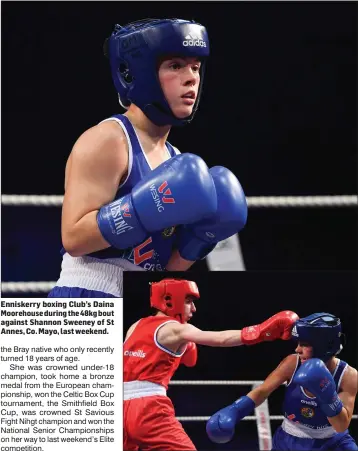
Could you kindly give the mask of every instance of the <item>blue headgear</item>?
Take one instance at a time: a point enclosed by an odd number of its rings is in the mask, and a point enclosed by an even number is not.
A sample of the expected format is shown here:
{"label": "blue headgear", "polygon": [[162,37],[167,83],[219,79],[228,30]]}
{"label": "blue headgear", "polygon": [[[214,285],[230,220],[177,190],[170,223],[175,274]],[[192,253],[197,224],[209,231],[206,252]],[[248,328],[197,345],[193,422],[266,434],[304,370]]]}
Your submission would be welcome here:
{"label": "blue headgear", "polygon": [[313,357],[319,358],[326,362],[331,357],[338,354],[343,349],[342,340],[343,335],[341,331],[341,323],[340,319],[329,313],[314,313],[295,322],[292,332],[292,339],[303,343],[307,343],[313,347]]}
{"label": "blue headgear", "polygon": [[127,109],[132,102],[139,107],[150,120],[157,125],[183,125],[191,121],[198,107],[202,88],[205,62],[202,62],[200,71],[201,79],[197,98],[190,116],[179,120],[174,116],[168,104],[161,88],[158,76],[158,63],[159,57],[172,55],[204,59],[209,56],[209,41],[205,27],[196,22],[177,19],[147,19],[131,23],[125,26],[116,25],[112,35],[105,41],[105,54],[109,57],[113,81],[118,94],[120,105]]}

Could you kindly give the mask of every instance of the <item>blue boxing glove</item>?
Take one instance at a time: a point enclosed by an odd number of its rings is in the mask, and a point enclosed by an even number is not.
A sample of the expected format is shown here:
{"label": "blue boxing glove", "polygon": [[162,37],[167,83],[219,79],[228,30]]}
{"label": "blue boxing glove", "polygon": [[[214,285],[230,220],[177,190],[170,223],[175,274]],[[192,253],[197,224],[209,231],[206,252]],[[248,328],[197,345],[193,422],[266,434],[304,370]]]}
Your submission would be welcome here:
{"label": "blue boxing glove", "polygon": [[214,182],[203,159],[193,154],[188,153],[178,155],[163,163],[146,176],[133,188],[132,192],[102,207],[97,214],[97,221],[99,229],[106,241],[116,248],[125,249],[140,243],[150,234],[174,225],[193,223],[213,214],[217,208],[217,197]]}
{"label": "blue boxing glove", "polygon": [[255,404],[251,398],[247,396],[243,396],[232,404],[220,410],[210,417],[206,426],[206,432],[211,441],[215,443],[227,443],[233,438],[236,424],[243,418],[254,410]]}
{"label": "blue boxing glove", "polygon": [[216,166],[210,169],[210,173],[214,181],[217,195],[217,211],[210,217],[202,220],[194,224],[185,226],[178,230],[178,246],[179,254],[186,260],[193,261],[204,258],[207,255],[214,249],[217,243],[239,232],[245,226],[247,219],[247,205],[245,195],[239,182],[235,175],[225,167],[220,166]]}
{"label": "blue boxing glove", "polygon": [[303,387],[313,394],[316,397],[320,407],[327,417],[332,417],[337,415],[341,412],[343,405],[336,391],[336,384],[331,374],[322,360],[317,358],[312,358],[303,363],[298,370],[293,378],[293,382]]}

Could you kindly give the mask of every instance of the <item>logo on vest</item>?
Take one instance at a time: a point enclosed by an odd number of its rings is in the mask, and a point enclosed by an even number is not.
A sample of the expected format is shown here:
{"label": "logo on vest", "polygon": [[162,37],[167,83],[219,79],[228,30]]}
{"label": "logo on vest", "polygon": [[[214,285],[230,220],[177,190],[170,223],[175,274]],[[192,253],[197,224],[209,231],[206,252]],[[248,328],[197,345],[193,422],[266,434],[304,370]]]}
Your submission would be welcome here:
{"label": "logo on vest", "polygon": [[302,407],[301,410],[301,415],[306,418],[311,418],[313,417],[315,413],[313,409],[309,407]]}
{"label": "logo on vest", "polygon": [[166,228],[162,231],[162,235],[164,238],[168,238],[172,236],[174,234],[175,230],[175,226],[174,226]]}
{"label": "logo on vest", "polygon": [[142,352],[144,351],[140,349],[136,351],[128,351],[128,350],[124,352],[124,356],[135,357],[141,358],[145,358],[146,357],[146,353]]}
{"label": "logo on vest", "polygon": [[307,401],[302,399],[301,402],[301,403],[317,407],[317,403],[314,401]]}

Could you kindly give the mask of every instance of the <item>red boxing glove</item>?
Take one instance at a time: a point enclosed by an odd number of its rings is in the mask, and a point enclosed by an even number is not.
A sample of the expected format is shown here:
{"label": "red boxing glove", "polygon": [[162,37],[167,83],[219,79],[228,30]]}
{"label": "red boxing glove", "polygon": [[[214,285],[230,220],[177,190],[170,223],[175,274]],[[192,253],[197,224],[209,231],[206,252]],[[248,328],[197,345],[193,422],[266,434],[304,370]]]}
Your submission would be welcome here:
{"label": "red boxing glove", "polygon": [[291,332],[294,324],[299,318],[295,312],[291,311],[282,311],[272,316],[261,324],[243,328],[241,334],[241,340],[244,345],[253,345],[265,341],[272,341],[278,339],[287,340],[291,339]]}
{"label": "red boxing glove", "polygon": [[197,359],[197,347],[195,343],[193,342],[188,342],[186,349],[186,350],[181,358],[181,359],[180,363],[183,364],[188,367],[192,367],[196,365]]}

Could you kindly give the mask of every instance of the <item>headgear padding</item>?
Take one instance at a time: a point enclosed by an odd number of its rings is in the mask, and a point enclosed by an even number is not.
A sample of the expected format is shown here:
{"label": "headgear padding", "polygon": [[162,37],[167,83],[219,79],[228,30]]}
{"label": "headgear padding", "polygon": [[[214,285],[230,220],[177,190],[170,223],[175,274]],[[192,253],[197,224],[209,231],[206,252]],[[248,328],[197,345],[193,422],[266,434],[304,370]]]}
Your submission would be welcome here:
{"label": "headgear padding", "polygon": [[303,318],[299,319],[295,324],[292,330],[292,339],[302,343],[307,343],[313,347],[313,357],[319,358],[326,362],[331,357],[339,353],[343,349],[342,340],[341,323],[340,319],[329,313],[315,313]]}
{"label": "headgear padding", "polygon": [[196,283],[192,281],[173,279],[168,278],[151,284],[150,305],[169,316],[173,317],[183,323],[184,306],[185,302],[187,296],[192,296],[197,299],[200,297],[198,288]]}

